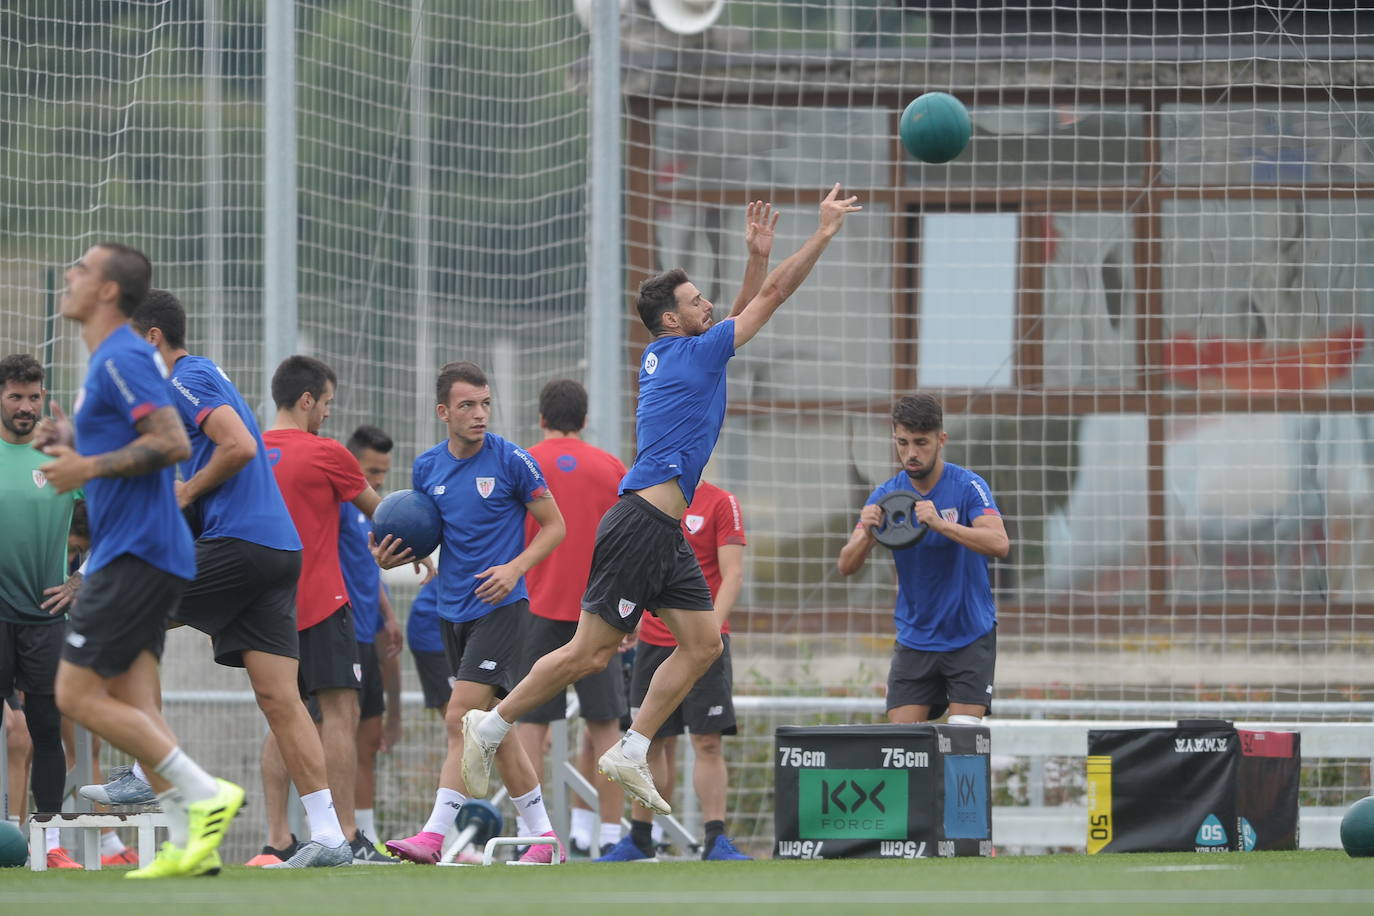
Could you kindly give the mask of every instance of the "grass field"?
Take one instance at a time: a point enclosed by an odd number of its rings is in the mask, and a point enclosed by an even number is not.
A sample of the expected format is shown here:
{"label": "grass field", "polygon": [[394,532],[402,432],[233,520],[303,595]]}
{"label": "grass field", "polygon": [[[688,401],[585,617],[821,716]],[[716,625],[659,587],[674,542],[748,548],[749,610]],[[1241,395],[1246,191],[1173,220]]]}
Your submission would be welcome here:
{"label": "grass field", "polygon": [[1204,855],[1193,854],[1015,857],[938,860],[763,861],[748,863],[573,864],[557,867],[429,868],[405,865],[320,871],[266,872],[234,866],[216,878],[125,882],[120,871],[34,873],[18,869],[0,871],[0,913],[88,913],[94,916],[178,911],[258,916],[339,913],[390,916],[440,912],[477,916],[514,913],[639,913],[655,916],[672,913],[745,912],[752,914],[907,912],[1001,913],[1022,916],[1065,913],[1158,914],[1290,913],[1313,916],[1329,913],[1374,913],[1374,859],[1353,860],[1338,851]]}

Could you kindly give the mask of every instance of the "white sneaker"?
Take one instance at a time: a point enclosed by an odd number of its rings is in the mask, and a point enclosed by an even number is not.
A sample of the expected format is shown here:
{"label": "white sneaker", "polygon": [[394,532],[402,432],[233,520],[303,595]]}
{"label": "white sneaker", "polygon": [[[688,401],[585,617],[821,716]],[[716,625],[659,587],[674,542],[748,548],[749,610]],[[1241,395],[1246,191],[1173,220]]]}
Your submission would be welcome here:
{"label": "white sneaker", "polygon": [[620,744],[615,744],[598,759],[598,771],[612,781],[619,783],[626,791],[646,807],[657,813],[666,815],[671,813],[671,807],[661,796],[656,789],[647,762],[635,762],[629,759],[621,749]]}
{"label": "white sneaker", "polygon": [[477,734],[477,727],[487,713],[478,709],[471,709],[462,718],[463,739],[462,776],[467,789],[468,796],[472,798],[486,798],[490,790],[490,776],[493,759],[500,744],[489,744],[481,740]]}

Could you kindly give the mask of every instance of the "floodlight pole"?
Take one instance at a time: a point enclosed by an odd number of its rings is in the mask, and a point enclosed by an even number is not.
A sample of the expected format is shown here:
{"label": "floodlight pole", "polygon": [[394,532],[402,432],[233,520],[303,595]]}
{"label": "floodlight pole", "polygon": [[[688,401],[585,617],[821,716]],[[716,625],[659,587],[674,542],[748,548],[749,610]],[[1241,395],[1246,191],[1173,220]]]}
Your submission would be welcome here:
{"label": "floodlight pole", "polygon": [[271,396],[271,378],[281,361],[297,351],[298,306],[297,301],[297,159],[295,45],[295,0],[273,0],[265,5],[265,107],[263,200],[264,216],[263,260],[264,272],[262,344],[263,397],[260,418],[269,423],[275,414]]}
{"label": "floodlight pole", "polygon": [[619,456],[622,450],[623,380],[625,368],[622,214],[622,160],[620,58],[620,5],[618,0],[592,0],[590,29],[590,100],[588,170],[589,243],[587,281],[587,339],[589,408],[588,441]]}

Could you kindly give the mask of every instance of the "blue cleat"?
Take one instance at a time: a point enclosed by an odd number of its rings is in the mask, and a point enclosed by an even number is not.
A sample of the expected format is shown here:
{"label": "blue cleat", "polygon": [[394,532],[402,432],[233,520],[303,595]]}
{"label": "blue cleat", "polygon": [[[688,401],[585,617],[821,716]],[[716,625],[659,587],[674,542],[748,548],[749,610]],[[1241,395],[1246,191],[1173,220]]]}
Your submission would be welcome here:
{"label": "blue cleat", "polygon": [[707,861],[739,861],[752,860],[752,857],[741,852],[726,835],[719,835],[703,859]]}
{"label": "blue cleat", "polygon": [[654,856],[649,856],[642,852],[629,836],[626,836],[593,862],[647,862],[654,863],[660,861]]}

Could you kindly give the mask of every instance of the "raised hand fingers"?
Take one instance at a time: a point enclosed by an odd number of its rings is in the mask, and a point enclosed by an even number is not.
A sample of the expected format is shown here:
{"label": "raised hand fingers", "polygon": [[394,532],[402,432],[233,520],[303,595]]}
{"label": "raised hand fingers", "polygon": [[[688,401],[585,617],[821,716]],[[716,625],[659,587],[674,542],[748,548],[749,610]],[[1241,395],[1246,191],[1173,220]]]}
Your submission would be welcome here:
{"label": "raised hand fingers", "polygon": [[50,401],[49,406],[51,415],[59,422],[65,422],[68,418],[56,399]]}

